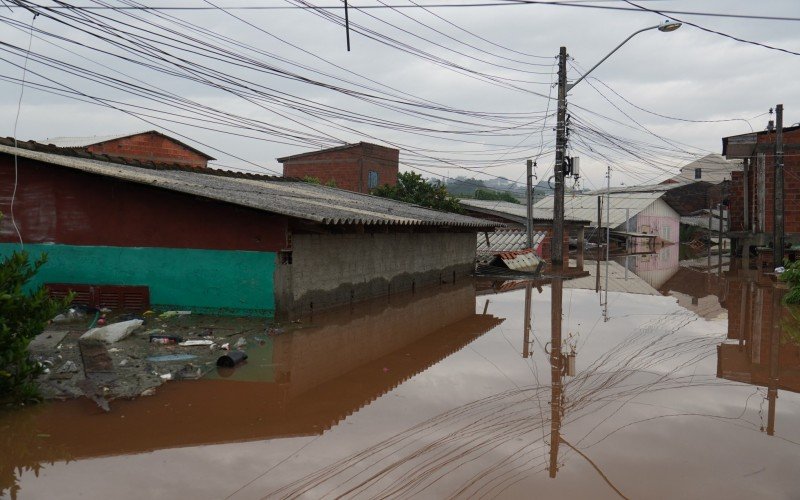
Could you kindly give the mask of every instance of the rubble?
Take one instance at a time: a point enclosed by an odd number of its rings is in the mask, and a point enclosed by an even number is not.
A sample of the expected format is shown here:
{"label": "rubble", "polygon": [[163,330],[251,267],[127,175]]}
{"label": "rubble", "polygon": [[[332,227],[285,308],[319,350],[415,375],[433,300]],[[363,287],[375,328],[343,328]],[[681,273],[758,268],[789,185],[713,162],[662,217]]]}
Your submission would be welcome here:
{"label": "rubble", "polygon": [[143,320],[137,319],[115,323],[100,327],[91,329],[84,333],[80,338],[85,339],[101,340],[107,343],[114,343],[127,337],[143,324]]}
{"label": "rubble", "polygon": [[[165,382],[200,378],[216,368],[216,363],[220,355],[235,352],[228,349],[234,344],[243,350],[250,340],[257,345],[254,335],[261,339],[266,338],[268,325],[263,318],[237,318],[190,314],[184,310],[165,315],[148,311],[141,315],[121,314],[106,310],[106,326],[87,330],[90,322],[94,323],[100,316],[96,310],[86,313],[76,308],[81,314],[64,313],[57,323],[53,322],[30,346],[31,356],[47,368],[49,373],[42,374],[37,381],[45,399],[65,399],[88,397],[105,410],[114,399],[152,395]],[[170,343],[150,342],[152,337],[169,338]]]}

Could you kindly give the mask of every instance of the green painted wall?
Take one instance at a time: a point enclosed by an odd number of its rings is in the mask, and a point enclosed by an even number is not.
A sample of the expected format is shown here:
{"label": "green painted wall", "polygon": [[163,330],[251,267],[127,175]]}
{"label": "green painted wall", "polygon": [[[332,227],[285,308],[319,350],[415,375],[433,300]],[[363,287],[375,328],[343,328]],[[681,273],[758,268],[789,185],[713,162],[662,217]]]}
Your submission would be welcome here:
{"label": "green painted wall", "polygon": [[[33,285],[48,283],[66,283],[106,285],[146,285],[150,287],[151,306],[161,309],[181,309],[211,313],[237,315],[274,315],[275,303],[273,276],[277,254],[270,252],[187,249],[78,246],[51,244],[29,244],[24,246],[34,260],[43,252],[48,253],[48,261],[35,278]],[[16,244],[0,243],[0,255],[6,255],[20,248]]]}

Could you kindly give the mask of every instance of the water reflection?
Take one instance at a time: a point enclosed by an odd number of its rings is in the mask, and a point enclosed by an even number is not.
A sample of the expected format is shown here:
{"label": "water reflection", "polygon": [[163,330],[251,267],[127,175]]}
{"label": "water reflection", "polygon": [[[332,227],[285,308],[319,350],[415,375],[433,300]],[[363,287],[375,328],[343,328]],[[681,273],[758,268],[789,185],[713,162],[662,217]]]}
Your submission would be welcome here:
{"label": "water reflection", "polygon": [[732,271],[729,276],[728,301],[729,311],[728,332],[726,341],[719,345],[717,374],[721,378],[755,385],[767,388],[768,413],[766,431],[769,436],[775,434],[776,407],[779,389],[800,393],[800,336],[800,322],[791,310],[787,310],[782,306],[781,299],[786,291],[784,285],[775,281],[775,277],[748,270]]}
{"label": "water reflection", "polygon": [[[767,307],[776,300],[760,282],[731,277],[712,278],[682,266],[662,283],[649,283],[617,264],[619,291],[608,291],[609,322],[595,292],[596,276],[589,276],[586,286],[551,272],[549,280],[481,284],[477,301],[472,287],[443,287],[437,295],[410,302],[373,303],[369,308],[316,317],[305,329],[272,339],[252,352],[250,363],[227,378],[169,385],[157,397],[122,405],[111,414],[128,425],[105,423],[114,419],[86,413],[90,405],[69,405],[47,417],[29,416],[50,411],[45,406],[14,425],[30,446],[26,452],[13,442],[1,443],[38,465],[45,454],[38,433],[53,435],[53,460],[86,457],[84,469],[52,466],[49,482],[24,473],[22,491],[52,493],[57,486],[89,477],[100,483],[104,477],[97,469],[145,479],[161,470],[182,471],[181,479],[163,479],[153,487],[143,480],[137,495],[217,498],[500,497],[584,498],[647,497],[793,498],[800,489],[796,460],[800,438],[800,395],[795,394],[798,368],[789,344],[768,343]],[[759,431],[761,420],[755,384],[768,388],[773,381],[780,408],[772,440]],[[114,480],[105,480],[103,492],[133,499],[136,495],[117,491]],[[715,296],[722,314],[704,314],[707,297]],[[153,449],[143,457],[102,458],[103,454],[133,453]],[[60,427],[79,429],[73,442]],[[768,362],[778,344],[778,364]],[[82,430],[95,424],[101,431]],[[723,308],[730,308],[730,325]]]}
{"label": "water reflection", "polygon": [[504,321],[491,314],[475,314],[475,290],[471,281],[428,290],[360,304],[357,308],[334,311],[314,317],[313,322],[290,334],[262,338],[259,345],[249,350],[249,361],[233,372],[203,380],[166,384],[154,396],[112,403],[112,413],[101,413],[90,403],[82,400],[50,404],[0,416],[0,493],[16,494],[17,471],[30,470],[38,473],[43,464],[113,455],[124,455],[154,450],[213,443],[248,441],[282,437],[319,435],[359,409],[477,339]]}

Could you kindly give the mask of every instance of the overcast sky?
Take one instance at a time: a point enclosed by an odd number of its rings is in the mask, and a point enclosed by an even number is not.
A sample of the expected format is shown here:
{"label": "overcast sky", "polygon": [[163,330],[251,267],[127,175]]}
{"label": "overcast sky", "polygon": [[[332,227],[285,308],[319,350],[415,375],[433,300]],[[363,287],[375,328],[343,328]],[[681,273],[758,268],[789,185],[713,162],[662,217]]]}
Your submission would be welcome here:
{"label": "overcast sky", "polygon": [[[579,6],[517,5],[357,10],[361,6],[381,4],[368,0],[350,3],[351,51],[346,50],[345,28],[309,9],[126,11],[45,11],[34,21],[34,38],[28,39],[32,13],[20,8],[0,8],[0,78],[1,135],[13,135],[28,42],[32,47],[17,128],[18,138],[42,140],[60,136],[103,135],[157,129],[175,135],[217,158],[220,165],[266,172],[281,172],[276,157],[348,142],[367,141],[399,147],[404,170],[415,168],[426,176],[503,177],[523,182],[525,158],[537,158],[539,179],[546,179],[552,172],[555,110],[554,63],[560,46],[566,46],[571,57],[568,75],[572,81],[634,31],[660,23],[665,17],[651,12],[596,9],[592,6],[632,7],[623,1],[580,1]],[[786,126],[800,121],[800,56],[744,43],[687,25],[671,34],[650,30],[636,36],[569,93],[570,154],[582,157],[584,188],[602,187],[607,164],[612,167],[612,185],[654,182],[671,175],[695,156],[721,152],[721,137],[766,128],[769,109],[783,102]],[[740,38],[800,53],[800,22],[669,14],[677,18]],[[796,0],[746,1],[691,1],[641,0],[634,3],[652,9],[800,18],[800,4]],[[172,0],[147,5],[223,7],[292,6],[290,2],[251,0],[230,1]],[[157,102],[145,92],[156,89],[190,101],[191,108],[177,109],[173,100]],[[473,0],[419,0],[418,5],[477,2]],[[73,74],[45,65],[45,56],[50,64],[69,63]],[[700,123],[660,117],[653,113],[688,120],[748,119]],[[66,19],[63,15],[82,16],[90,28],[78,30],[78,18]],[[41,84],[81,100],[43,92]],[[383,0],[389,6],[413,5],[409,0]],[[113,88],[89,79],[111,77]],[[324,11],[332,16],[343,17],[342,9]],[[127,50],[145,40],[151,47]],[[73,5],[102,5],[85,0]],[[126,84],[138,85],[135,96]]]}

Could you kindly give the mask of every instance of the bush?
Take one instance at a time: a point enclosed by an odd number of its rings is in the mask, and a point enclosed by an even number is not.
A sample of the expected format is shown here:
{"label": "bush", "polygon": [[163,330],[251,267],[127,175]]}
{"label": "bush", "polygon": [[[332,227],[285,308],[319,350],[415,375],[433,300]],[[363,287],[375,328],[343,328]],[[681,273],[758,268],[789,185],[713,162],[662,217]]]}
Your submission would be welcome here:
{"label": "bush", "polygon": [[373,190],[372,194],[422,206],[450,212],[460,213],[464,211],[457,200],[449,194],[444,185],[437,181],[428,181],[419,174],[412,172],[398,173],[398,181],[395,186],[383,185]]}
{"label": "bush", "polygon": [[800,261],[795,261],[790,263],[785,263],[785,270],[779,277],[780,281],[786,282],[790,290],[784,295],[783,300],[784,304],[800,304]]}
{"label": "bush", "polygon": [[29,359],[28,348],[31,340],[43,331],[48,321],[67,306],[72,297],[64,300],[53,300],[48,296],[44,287],[25,292],[25,286],[46,262],[46,255],[42,255],[32,266],[27,252],[15,252],[0,262],[0,403],[22,403],[38,401],[40,399],[35,380],[42,372],[43,368],[39,362]]}

